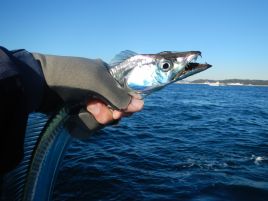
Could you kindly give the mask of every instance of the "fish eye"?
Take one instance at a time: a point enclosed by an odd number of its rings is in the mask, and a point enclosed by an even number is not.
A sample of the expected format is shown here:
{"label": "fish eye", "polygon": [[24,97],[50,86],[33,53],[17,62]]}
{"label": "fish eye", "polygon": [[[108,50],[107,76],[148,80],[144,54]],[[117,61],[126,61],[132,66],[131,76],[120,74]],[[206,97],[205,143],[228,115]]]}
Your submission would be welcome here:
{"label": "fish eye", "polygon": [[172,64],[168,61],[163,61],[160,63],[160,67],[162,71],[166,72],[170,70],[172,66]]}
{"label": "fish eye", "polygon": [[170,66],[170,64],[168,63],[164,63],[162,66],[163,69],[168,69]]}

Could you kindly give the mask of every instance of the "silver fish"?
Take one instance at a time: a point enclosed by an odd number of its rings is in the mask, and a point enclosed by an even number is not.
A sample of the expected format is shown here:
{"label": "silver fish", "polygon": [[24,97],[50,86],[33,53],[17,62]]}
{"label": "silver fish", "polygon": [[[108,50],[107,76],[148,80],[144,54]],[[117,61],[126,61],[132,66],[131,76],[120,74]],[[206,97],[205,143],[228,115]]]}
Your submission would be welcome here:
{"label": "silver fish", "polygon": [[201,51],[174,52],[170,51],[166,51],[155,54],[138,54],[129,50],[127,50],[118,54],[111,62],[109,71],[118,82],[121,87],[127,87],[130,94],[139,94],[143,98],[148,95],[155,91],[159,90],[171,83],[178,81],[195,74],[205,70],[211,67],[211,65],[206,63],[204,64],[194,63],[200,55],[201,57]]}

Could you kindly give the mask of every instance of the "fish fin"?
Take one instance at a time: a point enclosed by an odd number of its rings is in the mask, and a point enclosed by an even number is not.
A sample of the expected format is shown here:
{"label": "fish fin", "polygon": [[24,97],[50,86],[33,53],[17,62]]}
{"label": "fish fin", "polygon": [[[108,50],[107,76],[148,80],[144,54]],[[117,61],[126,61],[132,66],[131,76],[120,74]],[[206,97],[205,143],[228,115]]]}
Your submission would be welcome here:
{"label": "fish fin", "polygon": [[37,142],[40,136],[39,136],[47,122],[48,118],[47,116],[40,113],[35,113],[34,115],[32,114],[29,115],[28,123],[26,132],[25,136],[24,147],[24,157],[20,164],[13,170],[5,175],[3,179],[2,189],[0,191],[2,190],[2,194],[0,197],[0,201],[2,197],[3,200],[22,200],[23,198],[24,189],[27,182],[27,176],[29,169],[30,166],[32,162],[32,158],[36,145]]}
{"label": "fish fin", "polygon": [[111,60],[110,65],[112,67],[116,66],[124,61],[129,58],[138,54],[130,50],[125,50],[123,51],[118,54]]}

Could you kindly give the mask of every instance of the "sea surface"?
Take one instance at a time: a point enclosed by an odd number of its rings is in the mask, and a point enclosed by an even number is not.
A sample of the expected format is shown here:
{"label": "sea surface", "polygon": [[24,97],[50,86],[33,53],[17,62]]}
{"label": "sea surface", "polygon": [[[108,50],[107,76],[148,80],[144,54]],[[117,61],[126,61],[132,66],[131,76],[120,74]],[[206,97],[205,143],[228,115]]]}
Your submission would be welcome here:
{"label": "sea surface", "polygon": [[268,201],[268,87],[252,86],[219,86],[174,84],[147,97],[145,101],[145,106],[143,111],[121,121],[119,125],[113,126],[96,133],[86,140],[73,140],[67,151],[60,169],[53,197],[55,201],[143,201],[171,201],[175,200],[198,201]]}

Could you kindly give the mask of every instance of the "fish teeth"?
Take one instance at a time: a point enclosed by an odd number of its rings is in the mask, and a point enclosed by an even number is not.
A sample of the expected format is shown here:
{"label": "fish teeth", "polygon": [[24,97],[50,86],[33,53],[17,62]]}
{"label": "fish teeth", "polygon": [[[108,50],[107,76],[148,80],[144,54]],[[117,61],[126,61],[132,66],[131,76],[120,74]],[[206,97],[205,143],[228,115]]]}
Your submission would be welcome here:
{"label": "fish teeth", "polygon": [[189,63],[193,61],[195,62],[197,59],[199,55],[195,54],[191,54],[193,55],[188,56],[187,61]]}

